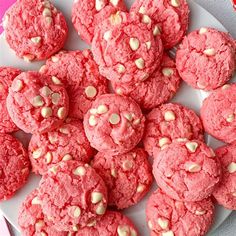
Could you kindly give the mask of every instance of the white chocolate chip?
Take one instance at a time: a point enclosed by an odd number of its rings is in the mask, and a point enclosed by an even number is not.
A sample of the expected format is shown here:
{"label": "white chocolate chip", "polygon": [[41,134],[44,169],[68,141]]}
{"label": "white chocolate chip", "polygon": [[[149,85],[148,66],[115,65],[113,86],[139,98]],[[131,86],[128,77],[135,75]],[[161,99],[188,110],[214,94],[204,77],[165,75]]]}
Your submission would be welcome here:
{"label": "white chocolate chip", "polygon": [[117,94],[122,95],[123,93],[122,89],[121,88],[117,88],[116,91]]}
{"label": "white chocolate chip", "polygon": [[80,207],[76,207],[74,211],[74,217],[77,218],[81,215],[81,211]]}
{"label": "white chocolate chip", "polygon": [[116,14],[112,14],[109,18],[110,19],[110,23],[113,25],[117,25],[121,23],[122,23],[122,19],[120,15],[120,14],[119,10]]}
{"label": "white chocolate chip", "polygon": [[79,230],[78,226],[76,225],[75,224],[72,228],[73,231],[76,232]]}
{"label": "white chocolate chip", "polygon": [[195,173],[200,171],[201,170],[201,166],[199,164],[195,163],[190,163],[192,164],[186,164],[186,167],[187,171],[192,172],[190,173]]}
{"label": "white chocolate chip", "polygon": [[232,194],[235,198],[236,196],[236,192],[233,192]]}
{"label": "white chocolate chip", "polygon": [[135,63],[138,69],[144,69],[145,65],[145,63],[143,59],[141,58],[138,59],[137,60],[136,58]]}
{"label": "white chocolate chip", "polygon": [[153,30],[153,35],[156,36],[161,34],[161,33],[160,29],[158,25],[156,25]]}
{"label": "white chocolate chip", "polygon": [[40,236],[47,236],[47,234],[46,233],[42,231],[40,234]]}
{"label": "white chocolate chip", "polygon": [[52,93],[51,89],[49,87],[45,86],[40,90],[40,91],[43,96],[47,97],[51,95]]}
{"label": "white chocolate chip", "polygon": [[144,73],[140,79],[140,81],[144,81],[149,78],[150,75],[148,73]]}
{"label": "white chocolate chip", "polygon": [[50,1],[45,0],[44,4],[44,8],[45,7],[50,9],[51,7],[50,3],[48,2]]}
{"label": "white chocolate chip", "polygon": [[52,102],[54,105],[58,105],[59,101],[60,101],[61,97],[59,93],[53,93],[52,96]]}
{"label": "white chocolate chip", "polygon": [[158,218],[157,222],[158,222],[159,225],[163,230],[168,229],[169,225],[169,221],[166,219]]}
{"label": "white chocolate chip", "polygon": [[45,224],[46,223],[42,220],[40,220],[36,222],[35,227],[36,228],[42,228]]}
{"label": "white chocolate chip", "polygon": [[64,119],[66,117],[67,113],[66,108],[64,107],[60,107],[58,110],[57,115],[59,119]]}
{"label": "white chocolate chip", "polygon": [[145,7],[141,6],[139,10],[139,13],[144,14],[145,14],[146,10]]}
{"label": "white chocolate chip", "polygon": [[52,167],[48,170],[54,174],[58,173],[57,172],[57,167],[55,166]]}
{"label": "white chocolate chip", "polygon": [[152,23],[151,22],[151,18],[147,15],[143,15],[142,22],[146,24]]}
{"label": "white chocolate chip", "polygon": [[88,120],[90,126],[96,126],[97,125],[97,121],[95,116],[93,115],[92,114],[89,118],[89,122]]}
{"label": "white chocolate chip", "polygon": [[112,114],[111,115],[109,119],[109,122],[114,125],[118,124],[120,121],[120,116],[118,114],[114,113]]}
{"label": "white chocolate chip", "polygon": [[32,62],[30,61],[34,60],[35,56],[31,54],[28,54],[23,56],[24,61],[28,62]]}
{"label": "white chocolate chip", "polygon": [[16,80],[16,82],[15,82],[13,87],[12,88],[14,92],[19,92],[23,87],[23,82],[20,80]]}
{"label": "white chocolate chip", "polygon": [[196,210],[195,213],[197,215],[203,215],[207,212],[204,210]]}
{"label": "white chocolate chip", "polygon": [[49,107],[44,107],[41,109],[41,113],[42,117],[47,118],[51,117],[52,115],[52,109]]}
{"label": "white chocolate chip", "polygon": [[52,144],[55,144],[57,141],[57,137],[50,135],[47,137],[49,138],[49,142]]}
{"label": "white chocolate chip", "polygon": [[206,84],[205,83],[197,82],[197,85],[199,89],[205,89],[206,88]]}
{"label": "white chocolate chip", "polygon": [[112,5],[116,7],[118,5],[119,1],[120,0],[110,0],[110,3],[112,3]]}
{"label": "white chocolate chip", "polygon": [[45,18],[47,24],[50,25],[52,22],[52,17],[48,16]]}
{"label": "white chocolate chip", "polygon": [[169,230],[171,231],[164,232],[163,231],[162,236],[174,236],[174,235],[173,231]]}
{"label": "white chocolate chip", "polygon": [[51,58],[52,62],[54,62],[55,63],[59,61],[59,58],[55,56],[52,56]]}
{"label": "white chocolate chip", "polygon": [[111,169],[111,175],[116,178],[117,176],[117,171],[115,169]]}
{"label": "white chocolate chip", "polygon": [[97,89],[93,86],[89,86],[85,88],[85,93],[88,98],[94,98],[97,94]]}
{"label": "white chocolate chip", "polygon": [[207,32],[207,28],[202,28],[204,27],[200,28],[199,33],[200,34],[205,34]]}
{"label": "white chocolate chip", "polygon": [[87,224],[87,227],[94,227],[96,224],[97,223],[96,220],[94,220],[90,222]]}
{"label": "white chocolate chip", "polygon": [[125,66],[121,65],[123,64],[118,64],[118,68],[117,69],[118,73],[122,74],[123,73],[124,73],[126,69]]}
{"label": "white chocolate chip", "polygon": [[139,184],[136,191],[139,193],[143,192],[145,190],[146,186],[142,184]]}
{"label": "white chocolate chip", "polygon": [[83,176],[86,174],[86,169],[84,167],[80,166],[76,168],[73,172],[74,175]]}
{"label": "white chocolate chip", "polygon": [[103,197],[103,194],[99,192],[93,192],[91,195],[91,202],[94,204],[96,204],[102,201]]}
{"label": "white chocolate chip", "polygon": [[37,198],[39,197],[36,197],[32,199],[31,204],[34,205],[40,205],[41,203],[41,201]]}
{"label": "white chocolate chip", "polygon": [[40,107],[44,105],[44,103],[43,98],[39,95],[35,97],[34,96],[32,103],[33,106],[36,107]]}
{"label": "white chocolate chip", "polygon": [[105,105],[99,105],[97,109],[97,114],[103,114],[107,112],[108,110],[107,106]]}
{"label": "white chocolate chip", "polygon": [[231,174],[235,172],[236,172],[236,163],[235,162],[231,162],[228,166],[227,168],[229,173],[231,173]]}
{"label": "white chocolate chip", "polygon": [[36,149],[35,151],[33,151],[32,155],[34,159],[37,159],[41,157],[42,153],[42,149],[40,148]]}
{"label": "white chocolate chip", "polygon": [[53,77],[51,78],[53,83],[57,85],[58,85],[62,84],[60,80],[55,76],[51,76]]}
{"label": "white chocolate chip", "polygon": [[209,49],[204,50],[204,54],[208,56],[214,56],[216,54],[215,49],[211,48]]}
{"label": "white chocolate chip", "polygon": [[179,0],[171,0],[171,5],[175,7],[179,7],[180,5],[180,4]]}
{"label": "white chocolate chip", "polygon": [[162,137],[164,138],[159,139],[159,146],[162,147],[167,144],[170,144],[171,142],[172,141],[168,138],[166,137]]}
{"label": "white chocolate chip", "polygon": [[53,15],[51,13],[51,10],[47,8],[44,8],[43,13],[44,18],[45,17]]}
{"label": "white chocolate chip", "polygon": [[73,159],[73,157],[69,154],[65,154],[67,155],[63,155],[65,156],[61,159],[64,161],[68,161]]}
{"label": "white chocolate chip", "polygon": [[151,221],[149,219],[148,224],[149,229],[153,230],[151,229],[153,229],[153,225]]}
{"label": "white chocolate chip", "polygon": [[132,161],[126,160],[125,160],[122,165],[122,167],[124,170],[128,170],[132,169],[133,165]]}
{"label": "white chocolate chip", "polygon": [[185,138],[177,138],[176,141],[179,142],[185,142],[189,139]]}
{"label": "white chocolate chip", "polygon": [[133,125],[137,125],[140,124],[141,120],[139,118],[133,121]]}
{"label": "white chocolate chip", "polygon": [[90,114],[96,115],[97,113],[97,109],[93,108],[91,109],[90,110]]}
{"label": "white chocolate chip", "polygon": [[46,162],[48,164],[50,164],[52,160],[52,153],[51,152],[47,152],[46,156],[45,154]]}
{"label": "white chocolate chip", "polygon": [[106,31],[104,34],[103,38],[107,41],[109,41],[109,40],[111,37],[111,31]]}
{"label": "white chocolate chip", "polygon": [[95,5],[96,10],[99,11],[105,7],[105,3],[104,0],[96,0]]}
{"label": "white chocolate chip", "polygon": [[118,226],[117,230],[118,236],[128,236],[130,232],[130,229],[127,225],[121,226],[122,225]]}
{"label": "white chocolate chip", "polygon": [[139,40],[136,38],[130,38],[129,44],[131,49],[134,51],[135,51],[139,48],[140,44]]}
{"label": "white chocolate chip", "polygon": [[194,142],[187,142],[185,145],[190,152],[194,153],[198,147],[198,143]]}
{"label": "white chocolate chip", "polygon": [[162,74],[167,77],[168,77],[172,76],[174,72],[173,69],[169,68],[163,68],[162,70]]}
{"label": "white chocolate chip", "polygon": [[125,114],[124,115],[124,116],[127,120],[132,121],[133,119],[133,118],[132,114],[128,113],[127,113]]}
{"label": "white chocolate chip", "polygon": [[45,69],[46,69],[46,65],[44,65],[40,67],[39,71],[40,73],[44,73]]}
{"label": "white chocolate chip", "polygon": [[226,90],[226,89],[230,88],[230,85],[228,84],[226,84],[222,86],[222,90]]}
{"label": "white chocolate chip", "polygon": [[133,229],[131,227],[130,232],[131,230],[131,236],[137,236],[137,232]]}
{"label": "white chocolate chip", "polygon": [[148,50],[150,50],[151,46],[151,42],[149,41],[145,43]]}
{"label": "white chocolate chip", "polygon": [[70,132],[70,130],[66,127],[63,127],[59,128],[59,131],[64,134],[69,134]]}
{"label": "white chocolate chip", "polygon": [[37,36],[39,37],[35,37],[31,38],[31,41],[36,44],[40,43],[41,39],[41,37]]}
{"label": "white chocolate chip", "polygon": [[235,115],[234,114],[230,114],[229,116],[228,114],[228,118],[227,116],[226,121],[230,123],[234,121],[235,117]]}
{"label": "white chocolate chip", "polygon": [[175,120],[176,116],[175,118],[175,115],[173,111],[166,111],[164,115],[165,122],[166,121],[171,121]]}
{"label": "white chocolate chip", "polygon": [[102,204],[100,204],[96,209],[96,214],[99,215],[104,215],[104,214],[106,210],[105,206]]}

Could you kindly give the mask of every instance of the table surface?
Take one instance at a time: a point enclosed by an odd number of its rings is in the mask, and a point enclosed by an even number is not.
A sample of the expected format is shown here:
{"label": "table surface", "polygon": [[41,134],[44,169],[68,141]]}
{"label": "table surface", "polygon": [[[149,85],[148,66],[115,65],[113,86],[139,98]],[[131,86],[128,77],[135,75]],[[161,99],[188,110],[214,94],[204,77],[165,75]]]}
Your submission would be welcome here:
{"label": "table surface", "polygon": [[[232,4],[230,0],[195,0],[195,3],[196,2],[202,6],[217,18],[225,27],[231,34],[235,39],[236,37],[236,11],[233,10]],[[236,234],[236,211],[234,211],[230,216],[219,228],[216,232],[211,235],[212,236],[235,236]],[[0,20],[6,8],[10,6],[14,1],[15,0],[0,0]],[[19,236],[21,234],[17,233],[13,228],[13,231],[15,236]],[[0,26],[0,33],[2,29]]]}

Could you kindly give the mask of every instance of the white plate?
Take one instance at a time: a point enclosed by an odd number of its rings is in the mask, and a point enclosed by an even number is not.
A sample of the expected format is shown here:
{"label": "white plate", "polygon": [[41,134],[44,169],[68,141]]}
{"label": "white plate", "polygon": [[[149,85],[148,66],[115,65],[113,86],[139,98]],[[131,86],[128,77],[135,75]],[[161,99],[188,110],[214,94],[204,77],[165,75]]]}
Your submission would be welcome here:
{"label": "white plate", "polygon": [[[36,188],[40,178],[32,174],[26,186],[18,192],[11,200],[0,203],[0,209],[8,220],[18,229],[17,218],[19,206],[25,198],[27,194],[31,192],[35,188]],[[189,0],[191,11],[191,18],[190,31],[205,26],[218,28],[219,30],[226,31],[222,24],[209,13],[191,0]],[[14,66],[26,70],[37,70],[43,64],[42,62],[32,63],[29,64],[16,57],[13,51],[8,46],[5,41],[3,34],[0,38],[0,65]],[[63,1],[57,0],[52,0],[56,7],[62,11],[66,17],[70,30],[70,34],[66,44],[65,49],[72,50],[79,49],[83,49],[88,47],[85,43],[81,41],[78,35],[72,26],[70,18],[72,2],[72,0]],[[195,90],[183,83],[181,88],[174,100],[188,106],[198,112],[203,100],[207,95],[206,93]],[[142,202],[135,206],[128,209],[125,212],[135,223],[139,230],[141,236],[149,235],[149,231],[147,228],[145,218],[145,208],[148,195]],[[216,210],[215,222],[211,231],[212,233],[228,216],[232,212],[217,205]],[[207,143],[214,148],[219,146],[220,142],[207,135],[206,137]],[[21,134],[16,134],[26,146],[27,145],[29,137]],[[129,6],[132,4],[133,0],[128,0],[126,1]],[[153,190],[157,187],[153,186]]]}

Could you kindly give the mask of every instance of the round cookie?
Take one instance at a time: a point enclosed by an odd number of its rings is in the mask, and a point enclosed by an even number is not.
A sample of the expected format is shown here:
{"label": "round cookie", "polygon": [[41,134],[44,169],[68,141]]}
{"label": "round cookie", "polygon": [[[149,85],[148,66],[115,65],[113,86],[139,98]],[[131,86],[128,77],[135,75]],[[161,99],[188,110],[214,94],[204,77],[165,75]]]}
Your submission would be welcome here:
{"label": "round cookie", "polygon": [[146,194],[149,190],[152,183],[151,167],[148,161],[148,157],[146,153],[142,148],[136,148],[131,151],[125,154],[114,156],[104,153],[98,153],[93,160],[91,165],[103,179],[108,189],[109,195],[109,199],[108,204],[116,207],[119,209],[127,208],[133,205],[138,203]]}
{"label": "round cookie", "polygon": [[225,142],[230,143],[234,142],[236,139],[236,125],[235,127],[236,121],[235,117],[236,105],[236,98],[235,94],[236,90],[236,84],[228,84],[212,92],[203,102],[200,113],[201,113],[201,118],[206,132],[219,139]]}
{"label": "round cookie", "polygon": [[153,32],[158,35],[160,35],[163,42],[164,47],[167,49],[171,48],[180,42],[186,33],[188,27],[189,19],[189,8],[186,0],[160,0],[156,1],[150,0],[136,0],[130,9],[131,13],[139,13],[143,14],[144,19],[148,17],[152,19],[154,25],[153,28]]}
{"label": "round cookie", "polygon": [[94,101],[98,95],[107,93],[108,89],[107,80],[99,74],[98,66],[96,64],[93,58],[92,54],[90,50],[86,50],[82,51],[62,51],[48,60],[44,66],[40,70],[40,72],[51,76],[52,81],[56,84],[61,83],[66,87],[68,94],[70,102],[70,107],[69,116],[72,117],[82,119],[84,115],[88,110],[91,106],[92,101]]}
{"label": "round cookie", "polygon": [[89,225],[96,220],[99,220],[106,211],[107,201],[107,189],[101,177],[97,174],[95,170],[88,165],[81,162],[70,160],[71,161],[62,162],[51,167],[47,173],[41,179],[39,187],[39,199],[41,202],[43,213],[49,217],[54,224],[57,230],[66,231],[78,231],[78,229]]}
{"label": "round cookie", "polygon": [[180,202],[173,199],[167,196],[161,189],[157,189],[150,197],[147,204],[146,213],[148,225],[151,231],[151,236],[172,236],[176,235],[187,236],[204,236],[207,232],[213,222],[214,210],[214,205],[210,199],[205,199],[201,201],[197,202]]}
{"label": "round cookie", "polygon": [[236,66],[235,55],[235,47],[232,46],[232,42],[230,42],[225,35],[215,29],[209,28],[202,28],[192,32],[187,36],[184,39],[176,53],[176,66],[180,75],[183,80],[191,86],[198,89],[208,90],[212,90],[217,88],[221,86],[231,79]]}
{"label": "round cookie", "polygon": [[0,112],[1,110],[0,117],[0,133],[10,133],[18,130],[17,126],[14,124],[9,115],[7,109],[6,105],[6,101],[8,93],[8,90],[12,83],[12,82],[16,76],[18,76],[21,72],[20,70],[15,68],[9,67],[0,67]]}
{"label": "round cookie", "polygon": [[91,44],[94,34],[95,29],[99,24],[101,22],[107,18],[118,10],[126,11],[127,10],[125,4],[122,0],[83,0],[77,1],[79,0],[75,1],[74,1],[72,9],[72,22],[76,30],[83,40],[84,40],[89,44]]}
{"label": "round cookie", "polygon": [[134,15],[121,12],[118,12],[110,16],[97,30],[92,42],[92,51],[96,62],[99,66],[100,73],[108,79],[112,81],[127,83],[139,83],[147,79],[155,70],[160,64],[163,52],[163,46],[160,37],[155,38],[152,32],[146,24],[140,21],[140,17]]}
{"label": "round cookie", "polygon": [[151,109],[158,106],[172,98],[177,91],[179,87],[180,83],[180,78],[177,71],[175,66],[175,62],[166,54],[164,54],[161,65],[161,67],[156,70],[148,79],[141,83],[130,86],[129,84],[117,82],[112,82],[112,86],[114,90],[117,94],[124,95],[132,98],[144,109]]}
{"label": "round cookie", "polygon": [[64,87],[60,85],[56,85],[50,81],[49,77],[36,72],[31,71],[22,73],[14,79],[12,85],[9,89],[9,93],[7,99],[7,108],[10,116],[14,123],[22,130],[27,133],[41,133],[50,131],[58,127],[62,124],[68,113],[69,107],[69,101],[67,93]]}
{"label": "round cookie", "polygon": [[224,206],[225,208],[233,210],[236,210],[236,148],[235,144],[225,146],[221,147],[216,150],[216,154],[218,157],[221,164],[222,170],[222,178],[220,183],[217,187],[213,193],[213,195],[216,199],[219,204]]}
{"label": "round cookie", "polygon": [[43,175],[52,165],[62,161],[67,161],[72,159],[88,163],[93,154],[93,151],[85,135],[82,123],[78,120],[72,120],[68,117],[65,122],[62,126],[55,130],[47,133],[41,134],[34,134],[31,139],[29,145],[28,151],[32,166],[33,172]]}
{"label": "round cookie", "polygon": [[11,48],[16,52],[16,55],[22,58],[27,61],[48,59],[47,58],[59,50],[63,47],[68,34],[68,30],[65,18],[48,0],[37,0],[33,1],[25,0],[21,0],[14,3],[6,13],[3,21],[4,29],[6,40]]}
{"label": "round cookie", "polygon": [[21,229],[21,234],[24,236],[40,235],[44,236],[48,235],[57,236],[68,236],[70,235],[66,232],[61,232],[57,231],[52,222],[50,222],[44,214],[43,214],[39,199],[38,200],[37,194],[38,196],[38,190],[36,189],[30,193],[22,204],[19,211],[18,218],[18,223]]}
{"label": "round cookie", "polygon": [[138,236],[137,230],[136,229],[134,225],[129,218],[122,214],[122,213],[114,211],[107,211],[100,221],[96,223],[95,223],[94,227],[87,227],[78,231],[75,236],[126,236]]}
{"label": "round cookie", "polygon": [[87,113],[84,118],[84,124],[85,132],[87,137],[90,142],[91,146],[101,152],[105,152],[111,154],[116,155],[125,153],[133,149],[140,141],[143,135],[145,119],[139,106],[130,98],[113,94],[106,94],[99,97],[93,102],[92,107]]}
{"label": "round cookie", "polygon": [[26,151],[21,143],[16,139],[10,135],[6,134],[0,134],[0,144],[1,142],[0,151],[0,200],[6,200],[12,197],[18,189],[20,189],[26,182],[29,175],[30,169],[30,162]]}
{"label": "round cookie", "polygon": [[201,121],[194,111],[190,109],[179,104],[169,103],[161,106],[152,110],[147,116],[146,126],[143,141],[145,149],[152,157],[156,151],[157,152],[165,147],[169,144],[175,139],[196,139],[203,140],[203,129]]}
{"label": "round cookie", "polygon": [[155,157],[153,167],[153,173],[159,187],[169,196],[174,199],[182,201],[200,201],[210,196],[219,182],[221,175],[221,170],[218,159],[212,149],[202,142],[197,140],[190,141],[174,142],[158,153]]}

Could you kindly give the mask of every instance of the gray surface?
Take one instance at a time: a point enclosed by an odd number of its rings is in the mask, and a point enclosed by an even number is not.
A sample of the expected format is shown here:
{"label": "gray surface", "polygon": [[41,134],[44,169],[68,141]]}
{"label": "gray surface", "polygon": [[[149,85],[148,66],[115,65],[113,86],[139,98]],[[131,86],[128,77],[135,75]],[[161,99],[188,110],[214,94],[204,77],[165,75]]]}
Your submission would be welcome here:
{"label": "gray surface", "polygon": [[[236,37],[236,12],[233,11],[232,5],[230,0],[194,0],[206,9],[218,19],[228,30],[235,39]],[[213,234],[210,236],[236,236],[236,212],[233,212],[230,216],[218,230]],[[15,232],[15,236],[19,236],[19,234]]]}

